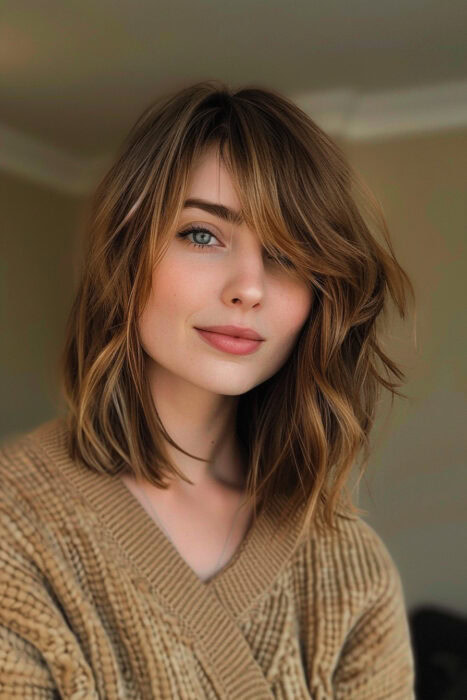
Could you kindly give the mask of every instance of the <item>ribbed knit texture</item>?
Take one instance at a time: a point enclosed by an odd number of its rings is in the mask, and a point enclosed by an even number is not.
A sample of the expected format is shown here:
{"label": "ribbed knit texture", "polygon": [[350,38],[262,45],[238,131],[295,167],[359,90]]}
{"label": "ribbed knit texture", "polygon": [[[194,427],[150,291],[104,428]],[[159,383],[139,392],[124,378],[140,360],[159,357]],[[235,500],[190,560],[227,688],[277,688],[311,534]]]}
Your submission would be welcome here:
{"label": "ribbed knit texture", "polygon": [[291,522],[281,522],[277,516],[282,501],[278,496],[252,526],[231,560],[211,579],[203,583],[119,478],[101,475],[70,460],[66,451],[66,428],[61,418],[5,442],[0,451],[0,698],[135,699],[174,698],[191,700],[225,698],[236,700],[297,699],[406,700],[414,698],[414,663],[402,585],[394,562],[380,537],[361,517],[338,516],[339,533],[311,534],[297,540],[304,509],[297,509]]}

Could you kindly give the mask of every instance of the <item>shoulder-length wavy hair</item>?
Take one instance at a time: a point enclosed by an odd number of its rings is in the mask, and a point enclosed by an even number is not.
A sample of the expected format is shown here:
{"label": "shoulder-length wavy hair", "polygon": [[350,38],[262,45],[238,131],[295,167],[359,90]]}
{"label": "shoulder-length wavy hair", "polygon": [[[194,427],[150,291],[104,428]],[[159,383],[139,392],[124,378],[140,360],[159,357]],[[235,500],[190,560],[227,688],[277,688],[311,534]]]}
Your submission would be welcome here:
{"label": "shoulder-length wavy hair", "polygon": [[[275,375],[239,397],[236,427],[238,439],[247,456],[246,495],[253,504],[254,518],[279,493],[285,500],[284,518],[300,504],[305,508],[304,530],[320,521],[334,530],[336,513],[353,517],[364,511],[353,505],[348,483],[356,457],[363,451],[360,479],[369,459],[369,438],[381,389],[408,398],[397,390],[406,375],[381,349],[380,332],[390,296],[403,319],[407,312],[407,292],[415,299],[413,285],[395,257],[381,207],[330,137],[294,103],[276,92],[252,86],[234,92],[218,80],[207,80],[173,93],[150,106],[135,123],[113,164],[98,185],[88,209],[83,267],[78,289],[69,317],[61,365],[62,385],[68,407],[69,455],[89,468],[112,475],[128,472],[161,488],[168,488],[162,477],[175,474],[189,483],[169,458],[163,440],[195,459],[206,461],[176,445],[161,423],[144,374],[144,352],[139,341],[137,321],[150,294],[152,271],[167,249],[182,211],[191,168],[208,147],[216,146],[235,184],[246,224],[257,233],[263,247],[290,274],[297,274],[313,290],[311,310],[288,360]],[[382,231],[388,250],[376,241],[375,230]]]}

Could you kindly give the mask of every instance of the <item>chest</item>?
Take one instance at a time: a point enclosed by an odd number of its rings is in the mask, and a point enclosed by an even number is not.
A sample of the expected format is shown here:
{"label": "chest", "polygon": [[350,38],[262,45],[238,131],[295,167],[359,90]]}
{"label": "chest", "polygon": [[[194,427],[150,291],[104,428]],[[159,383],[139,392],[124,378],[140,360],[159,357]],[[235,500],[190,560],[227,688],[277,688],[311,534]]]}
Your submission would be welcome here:
{"label": "chest", "polygon": [[192,503],[181,502],[168,498],[166,492],[154,490],[149,494],[138,490],[129,479],[125,483],[149,516],[172,544],[186,563],[202,581],[209,579],[226,566],[242,543],[251,525],[252,508],[248,508],[243,504],[244,494],[227,492],[213,503],[208,502],[200,496]]}

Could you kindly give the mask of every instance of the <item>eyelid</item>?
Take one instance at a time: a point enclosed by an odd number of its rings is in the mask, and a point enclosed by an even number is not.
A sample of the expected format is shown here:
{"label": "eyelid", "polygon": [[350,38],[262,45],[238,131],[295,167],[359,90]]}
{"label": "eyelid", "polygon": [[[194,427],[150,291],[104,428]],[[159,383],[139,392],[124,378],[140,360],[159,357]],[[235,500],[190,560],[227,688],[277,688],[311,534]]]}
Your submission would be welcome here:
{"label": "eyelid", "polygon": [[[207,230],[214,229],[214,231],[219,232],[219,229],[214,225],[210,223],[199,221],[190,221],[183,225],[180,231],[182,232],[190,229],[191,228],[206,228]],[[213,235],[217,235],[217,233],[213,233]]]}

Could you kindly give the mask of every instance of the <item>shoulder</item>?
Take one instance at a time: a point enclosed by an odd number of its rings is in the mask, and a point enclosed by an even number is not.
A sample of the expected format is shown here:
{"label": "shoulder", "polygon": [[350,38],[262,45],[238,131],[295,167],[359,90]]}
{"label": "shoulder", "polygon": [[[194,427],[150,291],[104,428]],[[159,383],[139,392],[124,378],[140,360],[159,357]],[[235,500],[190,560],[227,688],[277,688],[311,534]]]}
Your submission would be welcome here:
{"label": "shoulder", "polygon": [[78,511],[79,495],[71,488],[56,459],[54,453],[60,443],[58,437],[61,433],[61,421],[54,420],[43,424],[33,430],[5,438],[0,446],[0,570],[9,571],[8,580],[0,576],[0,586],[17,577],[22,581],[25,575],[30,581],[43,583],[46,578],[55,576],[50,573],[66,550],[73,536],[73,518]]}
{"label": "shoulder", "polygon": [[51,484],[57,484],[60,479],[60,472],[57,468],[53,455],[54,449],[59,444],[65,433],[63,419],[57,418],[42,424],[31,430],[8,436],[2,439],[0,446],[0,500],[3,517],[9,512],[16,520],[21,514],[30,515],[36,510],[40,501],[51,494]]}
{"label": "shoulder", "polygon": [[0,467],[2,476],[6,477],[9,474],[8,467],[13,467],[17,470],[41,459],[47,459],[48,455],[48,448],[52,448],[56,445],[63,443],[66,433],[66,427],[64,418],[58,417],[43,423],[32,429],[3,437],[0,443]]}
{"label": "shoulder", "polygon": [[360,516],[357,516],[352,519],[347,519],[341,520],[340,529],[340,535],[345,546],[352,555],[365,555],[365,559],[360,562],[361,566],[367,568],[370,575],[372,567],[378,566],[385,570],[394,568],[395,564],[387,545],[382,537],[376,529]]}
{"label": "shoulder", "polygon": [[360,516],[353,515],[349,517],[336,517],[337,530],[327,530],[321,534],[313,533],[305,546],[307,562],[312,568],[323,589],[333,591],[340,597],[344,597],[357,608],[371,604],[384,596],[398,598],[402,597],[402,583],[396,563],[386,543],[376,529]]}

